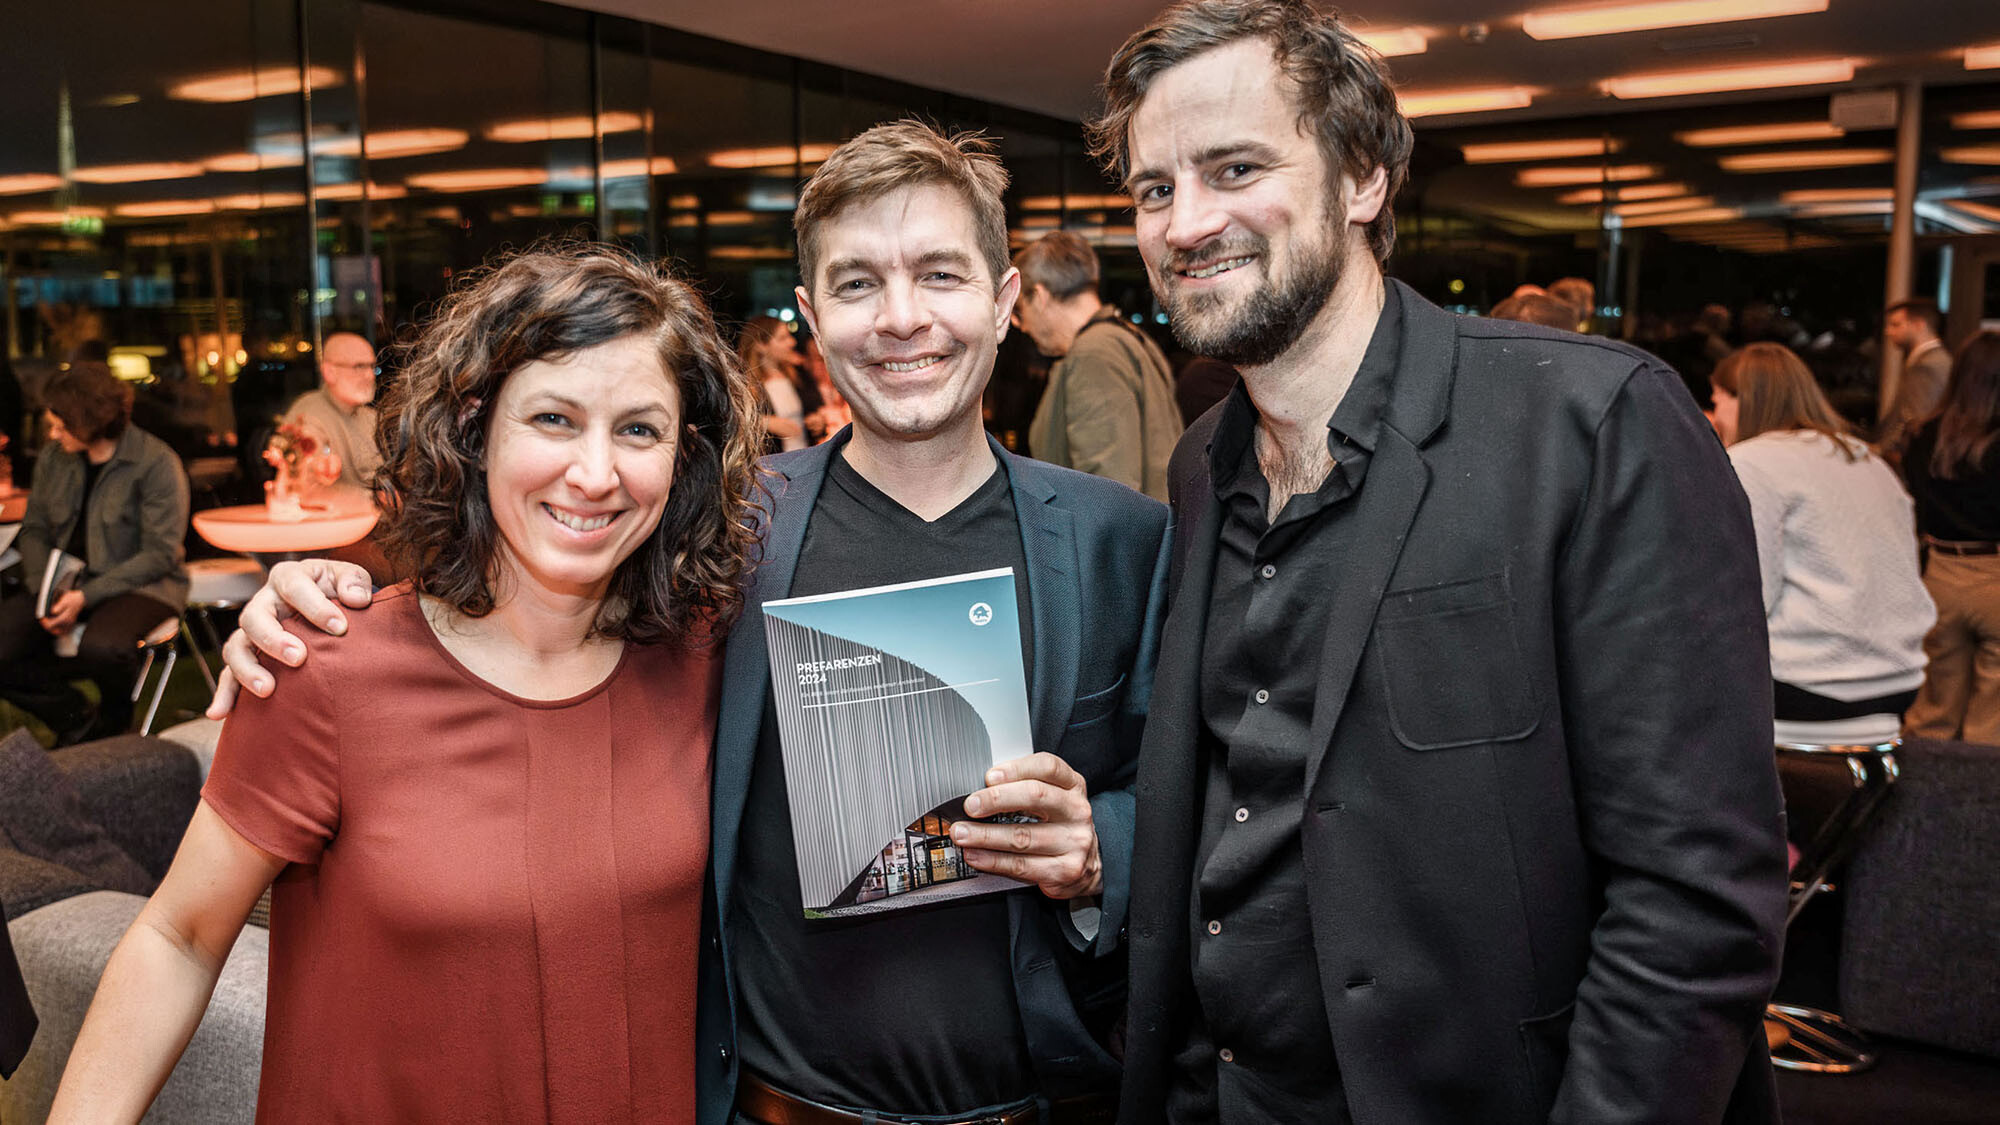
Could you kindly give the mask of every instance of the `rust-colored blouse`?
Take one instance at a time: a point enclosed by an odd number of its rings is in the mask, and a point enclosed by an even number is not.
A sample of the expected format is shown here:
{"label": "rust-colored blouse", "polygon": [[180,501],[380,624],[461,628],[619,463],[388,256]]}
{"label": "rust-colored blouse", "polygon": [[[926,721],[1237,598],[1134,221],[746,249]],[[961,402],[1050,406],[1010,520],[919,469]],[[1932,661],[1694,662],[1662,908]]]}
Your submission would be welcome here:
{"label": "rust-colored blouse", "polygon": [[574,699],[535,702],[510,695],[475,677],[437,642],[410,591],[398,587],[350,617],[347,637],[305,636],[311,658],[299,669],[276,669],[279,689],[269,701],[244,696],[224,729],[203,799],[248,841],[291,862],[274,885],[269,999],[258,1117],[259,1121],[681,1122],[693,1119],[695,972],[708,834],[708,783],[720,654],[631,644],[607,681]]}

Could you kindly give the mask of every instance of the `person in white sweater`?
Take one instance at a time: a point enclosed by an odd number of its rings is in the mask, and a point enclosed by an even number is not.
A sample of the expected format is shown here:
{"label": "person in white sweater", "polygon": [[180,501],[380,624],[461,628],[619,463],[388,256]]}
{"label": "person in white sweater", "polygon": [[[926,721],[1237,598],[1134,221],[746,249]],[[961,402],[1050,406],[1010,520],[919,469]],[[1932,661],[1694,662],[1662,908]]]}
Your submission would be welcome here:
{"label": "person in white sweater", "polygon": [[1716,423],[1752,507],[1770,637],[1775,713],[1781,727],[1850,736],[1893,732],[1924,678],[1923,641],[1937,614],[1921,579],[1912,502],[1894,471],[1849,431],[1797,355],[1779,344],[1749,344],[1723,360],[1712,375]]}

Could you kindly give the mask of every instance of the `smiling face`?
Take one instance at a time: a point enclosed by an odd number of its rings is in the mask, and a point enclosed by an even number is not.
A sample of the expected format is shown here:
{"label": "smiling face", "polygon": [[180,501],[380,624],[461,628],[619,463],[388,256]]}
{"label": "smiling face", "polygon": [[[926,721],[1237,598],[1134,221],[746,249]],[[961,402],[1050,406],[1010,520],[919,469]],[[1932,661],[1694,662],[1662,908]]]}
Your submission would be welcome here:
{"label": "smiling face", "polygon": [[631,336],[577,352],[559,361],[535,360],[517,369],[503,381],[488,422],[485,457],[488,499],[500,540],[495,560],[499,590],[507,593],[532,588],[553,594],[601,599],[618,565],[628,558],[657,528],[672,485],[681,428],[681,403],[677,384],[661,367],[656,345],[647,337]]}
{"label": "smiling face", "polygon": [[832,379],[853,410],[857,439],[917,441],[980,424],[981,398],[1018,289],[1018,272],[1010,268],[996,284],[981,256],[973,212],[952,188],[921,184],[854,204],[825,220],[817,233],[816,275],[797,291],[800,306],[820,343]]}
{"label": "smiling face", "polygon": [[1320,145],[1302,130],[1270,44],[1249,38],[1204,52],[1159,74],[1130,122],[1130,189],[1135,198],[1137,238],[1154,290],[1169,313],[1176,336],[1189,350],[1247,367],[1270,363],[1295,343],[1326,304],[1345,271],[1372,262],[1362,230],[1383,205],[1380,171],[1359,187],[1346,175],[1331,180]]}

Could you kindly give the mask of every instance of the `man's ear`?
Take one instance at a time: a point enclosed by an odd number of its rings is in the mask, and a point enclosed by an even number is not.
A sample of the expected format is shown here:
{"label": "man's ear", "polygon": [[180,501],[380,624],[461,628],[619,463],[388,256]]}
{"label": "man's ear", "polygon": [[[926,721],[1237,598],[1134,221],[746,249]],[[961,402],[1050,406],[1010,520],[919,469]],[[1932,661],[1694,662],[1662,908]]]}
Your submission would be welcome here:
{"label": "man's ear", "polygon": [[1009,267],[1001,278],[995,294],[995,319],[996,341],[1003,340],[1010,325],[1012,312],[1016,303],[1020,298],[1021,275],[1017,268]]}
{"label": "man's ear", "polygon": [[820,335],[816,319],[816,314],[806,288],[802,285],[795,287],[794,294],[801,313],[812,333],[816,339]]}
{"label": "man's ear", "polygon": [[1350,224],[1365,225],[1374,220],[1388,204],[1386,167],[1378,165],[1364,178],[1354,185],[1347,203],[1347,218]]}

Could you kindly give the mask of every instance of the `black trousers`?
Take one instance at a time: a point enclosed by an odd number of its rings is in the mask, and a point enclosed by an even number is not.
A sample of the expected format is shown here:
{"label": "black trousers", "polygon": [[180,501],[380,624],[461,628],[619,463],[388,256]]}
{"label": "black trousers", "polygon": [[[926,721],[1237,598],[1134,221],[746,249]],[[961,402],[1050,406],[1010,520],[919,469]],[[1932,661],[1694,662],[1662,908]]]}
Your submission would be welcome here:
{"label": "black trousers", "polygon": [[119,595],[86,610],[80,618],[87,624],[75,657],[56,657],[53,636],[44,629],[34,615],[33,594],[24,593],[0,601],[0,696],[46,723],[59,734],[78,726],[85,716],[89,701],[70,681],[85,679],[95,682],[102,697],[93,733],[114,735],[130,728],[133,708],[130,697],[139,661],[138,644],[153,628],[177,613],[172,606],[142,594]]}

